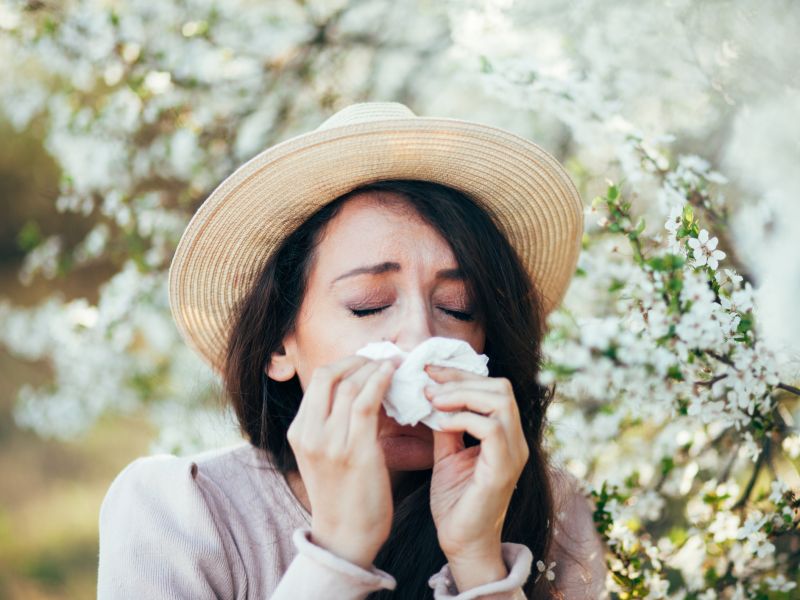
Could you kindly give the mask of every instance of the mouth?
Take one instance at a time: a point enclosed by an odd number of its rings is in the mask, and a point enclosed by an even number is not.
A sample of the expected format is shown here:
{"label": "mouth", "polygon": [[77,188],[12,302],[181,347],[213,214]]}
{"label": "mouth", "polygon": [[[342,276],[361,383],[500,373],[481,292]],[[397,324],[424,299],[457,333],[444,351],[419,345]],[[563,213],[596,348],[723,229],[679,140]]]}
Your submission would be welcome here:
{"label": "mouth", "polygon": [[429,440],[431,437],[429,428],[425,426],[420,426],[418,425],[413,427],[409,426],[398,426],[383,432],[381,437],[386,438],[400,438],[404,437],[409,438],[415,438],[425,440]]}

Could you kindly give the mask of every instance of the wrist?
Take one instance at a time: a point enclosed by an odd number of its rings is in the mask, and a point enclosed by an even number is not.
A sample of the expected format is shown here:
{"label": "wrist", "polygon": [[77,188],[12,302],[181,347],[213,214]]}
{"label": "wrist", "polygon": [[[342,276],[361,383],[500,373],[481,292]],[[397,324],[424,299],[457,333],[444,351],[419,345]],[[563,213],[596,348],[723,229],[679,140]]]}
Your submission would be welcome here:
{"label": "wrist", "polygon": [[474,553],[467,554],[461,553],[457,556],[446,555],[451,575],[459,592],[463,592],[482,585],[504,579],[508,576],[509,571],[503,559],[501,547],[494,549],[484,548],[482,554]]}
{"label": "wrist", "polygon": [[372,565],[375,555],[375,553],[365,552],[363,546],[356,544],[342,543],[342,539],[346,539],[346,535],[337,536],[315,531],[312,527],[310,537],[310,541],[316,545],[360,567],[368,570]]}

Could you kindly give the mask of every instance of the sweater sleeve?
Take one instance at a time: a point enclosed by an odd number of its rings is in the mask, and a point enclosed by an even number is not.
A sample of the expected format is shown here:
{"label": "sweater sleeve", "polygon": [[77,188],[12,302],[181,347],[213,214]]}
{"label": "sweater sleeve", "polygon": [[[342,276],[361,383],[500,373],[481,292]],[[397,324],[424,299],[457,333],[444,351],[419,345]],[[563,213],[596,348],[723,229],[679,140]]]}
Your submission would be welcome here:
{"label": "sweater sleeve", "polygon": [[197,470],[190,460],[170,455],[156,455],[136,459],[122,470],[112,482],[101,505],[99,516],[99,553],[97,595],[98,600],[156,598],[173,599],[206,598],[235,599],[244,598],[246,591],[243,564],[228,533],[219,528],[200,488],[193,480]]}
{"label": "sweater sleeve", "polygon": [[504,542],[501,546],[502,557],[509,572],[504,579],[484,584],[459,593],[456,587],[448,564],[444,565],[441,570],[429,579],[429,585],[434,591],[434,600],[471,600],[475,599],[496,600],[527,600],[522,588],[530,575],[533,556],[529,548],[523,544]]}
{"label": "sweater sleeve", "polygon": [[303,527],[294,530],[292,540],[298,552],[285,572],[270,600],[297,600],[323,598],[335,598],[343,600],[364,600],[371,592],[383,589],[394,590],[397,584],[394,576],[374,566],[365,569],[341,557],[314,543],[311,539],[311,528]]}

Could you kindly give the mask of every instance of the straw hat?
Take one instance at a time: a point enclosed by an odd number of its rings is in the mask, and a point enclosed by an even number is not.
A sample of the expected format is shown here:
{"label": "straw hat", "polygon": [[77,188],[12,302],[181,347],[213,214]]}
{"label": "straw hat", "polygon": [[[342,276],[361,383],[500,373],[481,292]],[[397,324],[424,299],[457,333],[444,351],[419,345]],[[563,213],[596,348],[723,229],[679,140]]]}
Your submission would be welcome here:
{"label": "straw hat", "polygon": [[233,307],[247,291],[267,259],[293,229],[324,204],[362,184],[384,179],[421,179],[451,186],[471,196],[495,218],[542,294],[545,315],[560,303],[576,267],[583,227],[583,210],[580,196],[561,163],[535,143],[504,130],[479,123],[449,118],[419,117],[403,104],[392,102],[369,102],[350,105],[329,117],[317,129],[276,144],[252,158],[222,182],[196,211],[179,242],[169,270],[169,304],[181,335],[217,373],[221,371]]}

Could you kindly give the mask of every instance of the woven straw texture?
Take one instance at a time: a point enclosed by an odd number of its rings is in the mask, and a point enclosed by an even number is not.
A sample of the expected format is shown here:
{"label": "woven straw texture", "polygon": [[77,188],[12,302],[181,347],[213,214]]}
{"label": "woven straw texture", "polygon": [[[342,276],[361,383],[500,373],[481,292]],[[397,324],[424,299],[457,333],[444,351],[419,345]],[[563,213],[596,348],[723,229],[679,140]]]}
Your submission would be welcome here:
{"label": "woven straw texture", "polygon": [[392,102],[355,103],[334,114],[316,129],[272,146],[245,163],[219,185],[194,214],[180,240],[169,270],[169,304],[181,336],[215,371],[220,372],[233,308],[247,291],[267,259],[289,233],[324,204],[362,184],[384,179],[419,179],[441,183],[467,193],[492,215],[520,256],[542,296],[545,315],[552,311],[562,300],[575,269],[583,230],[583,206],[576,188],[560,163],[535,143],[504,130],[474,122],[447,118],[417,117],[404,105]]}

